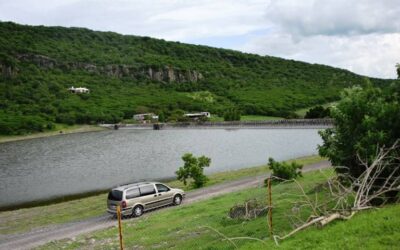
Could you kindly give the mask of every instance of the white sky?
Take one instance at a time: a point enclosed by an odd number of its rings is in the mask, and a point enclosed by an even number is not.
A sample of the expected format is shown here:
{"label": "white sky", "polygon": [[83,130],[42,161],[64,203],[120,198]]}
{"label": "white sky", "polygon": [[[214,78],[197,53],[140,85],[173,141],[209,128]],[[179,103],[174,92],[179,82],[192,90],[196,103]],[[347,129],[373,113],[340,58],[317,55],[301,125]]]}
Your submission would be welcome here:
{"label": "white sky", "polygon": [[325,64],[348,69],[359,74],[385,78],[396,78],[395,64],[400,62],[400,0],[249,0],[245,1],[235,0],[198,0],[194,1],[172,0],[7,0],[0,0],[0,20],[35,25],[81,27],[104,31],[112,31],[125,34],[148,36],[170,40],[227,48],[264,55],[269,55],[315,63]]}

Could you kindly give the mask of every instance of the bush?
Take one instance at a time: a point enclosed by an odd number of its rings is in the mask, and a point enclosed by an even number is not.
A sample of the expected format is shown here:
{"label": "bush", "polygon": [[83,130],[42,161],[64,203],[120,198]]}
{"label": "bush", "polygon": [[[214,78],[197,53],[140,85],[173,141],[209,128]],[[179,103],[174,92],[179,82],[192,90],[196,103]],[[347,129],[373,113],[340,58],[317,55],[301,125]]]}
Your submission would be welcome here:
{"label": "bush", "polygon": [[235,109],[231,109],[227,110],[224,114],[224,121],[240,121],[241,117],[241,114],[239,110]]}
{"label": "bush", "polygon": [[159,116],[159,117],[158,121],[161,122],[165,122],[166,121],[165,114],[162,112],[160,112],[158,116]]}
{"label": "bush", "polygon": [[271,177],[276,177],[278,181],[294,179],[300,176],[302,176],[301,169],[304,166],[295,162],[289,163],[291,164],[284,162],[276,162],[273,158],[269,158],[269,167],[272,172]]}
{"label": "bush", "polygon": [[330,117],[330,108],[325,108],[320,105],[318,106],[317,106],[308,110],[304,118],[306,119],[310,119],[321,118]]}
{"label": "bush", "polygon": [[[319,154],[324,157],[328,158],[334,166],[344,166],[347,168],[339,167],[335,168],[336,172],[356,178],[358,178],[365,170],[365,166],[360,161],[360,159],[370,166],[375,159],[378,151],[383,147],[389,147],[395,143],[400,137],[400,83],[394,83],[388,89],[384,90],[367,85],[364,89],[358,87],[347,89],[343,92],[341,100],[331,112],[336,127],[319,132],[322,138],[323,144],[319,146]],[[392,169],[388,171],[381,173],[371,191],[384,185],[391,185],[393,180],[400,175],[400,170],[394,176],[390,176]],[[393,159],[400,156],[400,150],[398,149],[392,153]],[[398,168],[399,164],[392,167]]]}
{"label": "bush", "polygon": [[194,182],[193,181],[193,185],[195,188],[202,187],[208,180],[208,178],[203,173],[205,167],[209,167],[211,160],[210,158],[203,156],[197,158],[192,155],[193,154],[187,153],[183,155],[182,159],[184,162],[184,166],[179,168],[176,172],[177,178],[177,179],[181,181],[186,185],[187,185],[187,179],[192,178]]}

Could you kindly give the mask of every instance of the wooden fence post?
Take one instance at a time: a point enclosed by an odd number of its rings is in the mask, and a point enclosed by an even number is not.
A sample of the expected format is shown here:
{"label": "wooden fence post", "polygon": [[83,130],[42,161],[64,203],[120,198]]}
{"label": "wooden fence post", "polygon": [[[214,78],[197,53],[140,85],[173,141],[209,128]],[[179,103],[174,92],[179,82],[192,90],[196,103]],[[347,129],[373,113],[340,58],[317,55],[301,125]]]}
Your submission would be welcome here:
{"label": "wooden fence post", "polygon": [[120,246],[120,250],[123,250],[124,249],[123,244],[122,231],[121,216],[121,209],[119,205],[117,207],[118,226],[119,228],[119,236]]}
{"label": "wooden fence post", "polygon": [[272,212],[272,194],[271,181],[271,177],[269,177],[268,180],[268,207],[269,205],[268,212],[269,229],[271,240],[273,237],[273,229]]}

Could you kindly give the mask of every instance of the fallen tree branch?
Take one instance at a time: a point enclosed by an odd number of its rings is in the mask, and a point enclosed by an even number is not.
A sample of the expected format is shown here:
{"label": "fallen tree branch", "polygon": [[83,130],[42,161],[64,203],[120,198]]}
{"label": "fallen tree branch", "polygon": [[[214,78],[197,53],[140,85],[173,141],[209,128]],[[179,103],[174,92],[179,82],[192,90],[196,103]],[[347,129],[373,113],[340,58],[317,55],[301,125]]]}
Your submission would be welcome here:
{"label": "fallen tree branch", "polygon": [[281,237],[281,236],[274,235],[273,237],[276,244],[279,245],[277,239],[282,240],[283,240],[302,230],[318,222],[319,222],[325,218],[323,217],[318,217],[314,219],[299,227],[292,231],[288,234],[284,236]]}
{"label": "fallen tree branch", "polygon": [[[278,240],[283,240],[302,230],[316,224],[320,228],[321,228],[333,221],[338,219],[345,220],[351,219],[358,211],[377,208],[373,206],[373,200],[385,198],[389,192],[396,192],[400,191],[400,177],[398,165],[400,161],[400,157],[392,157],[392,151],[397,150],[400,141],[396,141],[390,148],[381,148],[378,152],[373,162],[369,165],[359,157],[361,164],[365,166],[365,170],[361,175],[356,178],[349,175],[344,178],[351,181],[349,185],[340,182],[340,177],[328,179],[327,186],[328,194],[330,197],[321,203],[316,192],[314,201],[308,196],[299,182],[295,180],[293,180],[301,192],[302,201],[296,201],[293,211],[297,213],[302,206],[307,206],[312,210],[308,220],[303,224],[299,226],[284,236],[273,235],[273,239],[278,246]],[[329,209],[324,207],[332,202],[335,204]],[[387,176],[384,179],[380,176]],[[385,204],[385,199],[382,204]]]}
{"label": "fallen tree branch", "polygon": [[340,213],[334,213],[328,216],[325,216],[325,218],[323,220],[319,221],[318,225],[319,227],[323,227],[327,224],[337,219],[348,220],[352,218],[355,215],[356,211],[354,211],[348,216],[346,216]]}

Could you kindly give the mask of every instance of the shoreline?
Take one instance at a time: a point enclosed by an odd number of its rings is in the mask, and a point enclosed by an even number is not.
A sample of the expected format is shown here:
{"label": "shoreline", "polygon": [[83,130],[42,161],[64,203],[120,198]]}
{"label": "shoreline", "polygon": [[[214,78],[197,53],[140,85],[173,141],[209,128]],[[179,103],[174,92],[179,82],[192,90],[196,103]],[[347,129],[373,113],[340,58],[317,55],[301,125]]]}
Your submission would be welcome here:
{"label": "shoreline", "polygon": [[60,129],[58,129],[51,131],[41,132],[25,135],[4,135],[0,136],[0,144],[10,142],[29,140],[33,139],[49,137],[62,135],[69,134],[81,133],[90,132],[94,132],[107,130],[108,129],[97,125],[73,125],[73,126]]}
{"label": "shoreline", "polygon": [[[228,130],[247,129],[324,129],[333,127],[333,123],[328,119],[298,119],[286,120],[249,121],[221,122],[212,122],[196,123],[192,122],[155,124],[151,123],[147,124],[118,124],[118,129],[124,130],[125,129],[136,129],[141,130],[145,129],[150,130],[155,130],[154,125],[160,125],[156,130],[161,129],[173,130],[182,129],[224,129]],[[82,125],[72,125],[70,126],[59,124],[59,128],[56,128],[55,130],[24,135],[0,135],[0,144],[10,142],[21,141],[40,138],[69,134],[101,131],[114,129],[115,124]]]}

